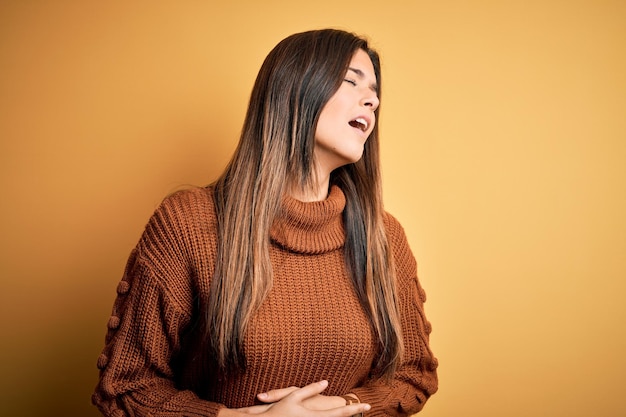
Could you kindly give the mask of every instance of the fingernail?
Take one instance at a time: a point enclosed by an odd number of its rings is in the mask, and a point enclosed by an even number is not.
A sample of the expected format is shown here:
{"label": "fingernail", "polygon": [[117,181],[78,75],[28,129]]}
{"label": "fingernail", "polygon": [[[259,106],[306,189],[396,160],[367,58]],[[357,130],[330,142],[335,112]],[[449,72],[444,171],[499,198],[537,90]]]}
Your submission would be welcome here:
{"label": "fingernail", "polygon": [[326,386],[328,385],[328,381],[327,380],[323,380],[319,382],[322,386]]}
{"label": "fingernail", "polygon": [[369,411],[371,408],[372,407],[368,404],[365,404],[365,411]]}
{"label": "fingernail", "polygon": [[268,394],[266,393],[262,393],[258,394],[258,397],[261,399],[266,399],[268,398]]}

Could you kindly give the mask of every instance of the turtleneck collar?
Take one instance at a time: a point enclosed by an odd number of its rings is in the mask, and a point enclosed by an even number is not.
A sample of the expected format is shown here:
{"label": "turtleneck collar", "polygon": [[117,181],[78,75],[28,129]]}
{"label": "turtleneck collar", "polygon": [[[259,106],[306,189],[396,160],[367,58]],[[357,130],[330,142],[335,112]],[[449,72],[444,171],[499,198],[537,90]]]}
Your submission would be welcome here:
{"label": "turtleneck collar", "polygon": [[280,214],[271,227],[270,236],[273,242],[293,252],[316,254],[327,252],[341,248],[345,242],[345,236],[342,215],[346,202],[344,192],[337,186],[332,186],[326,200],[313,202],[303,202],[286,195],[282,202]]}

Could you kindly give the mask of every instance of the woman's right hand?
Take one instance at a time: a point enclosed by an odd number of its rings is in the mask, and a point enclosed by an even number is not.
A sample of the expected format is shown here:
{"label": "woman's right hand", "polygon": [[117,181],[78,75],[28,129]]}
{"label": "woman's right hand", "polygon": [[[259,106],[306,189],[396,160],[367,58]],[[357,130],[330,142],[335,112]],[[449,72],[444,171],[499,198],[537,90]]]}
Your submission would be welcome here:
{"label": "woman's right hand", "polygon": [[320,381],[301,388],[293,387],[270,391],[265,397],[259,397],[268,404],[255,405],[238,409],[224,409],[220,411],[219,417],[239,417],[247,415],[261,415],[265,417],[349,417],[370,410],[369,404],[362,403],[347,405],[338,405],[335,397],[327,397],[320,395],[328,385],[328,381]]}

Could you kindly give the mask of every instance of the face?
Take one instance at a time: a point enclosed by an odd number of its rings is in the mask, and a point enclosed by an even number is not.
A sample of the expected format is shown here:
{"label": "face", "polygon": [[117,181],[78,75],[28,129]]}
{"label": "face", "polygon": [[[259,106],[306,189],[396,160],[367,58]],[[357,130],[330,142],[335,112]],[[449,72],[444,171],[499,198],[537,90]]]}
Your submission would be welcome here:
{"label": "face", "polygon": [[374,112],[379,104],[377,93],[376,78],[373,65],[367,53],[362,50],[358,50],[351,59],[348,70],[340,87],[325,105],[322,110],[316,127],[314,153],[321,175],[327,175],[336,168],[347,164],[356,162],[361,158],[366,140],[373,130],[376,121]]}

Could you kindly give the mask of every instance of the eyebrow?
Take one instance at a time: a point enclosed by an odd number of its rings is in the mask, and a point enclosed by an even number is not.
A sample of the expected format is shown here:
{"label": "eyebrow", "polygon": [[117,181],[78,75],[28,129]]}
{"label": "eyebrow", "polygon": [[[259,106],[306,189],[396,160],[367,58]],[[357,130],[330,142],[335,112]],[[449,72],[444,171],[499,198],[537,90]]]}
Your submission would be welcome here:
{"label": "eyebrow", "polygon": [[[365,77],[365,75],[363,71],[357,68],[349,67],[348,70],[354,72],[360,79],[364,79]],[[375,92],[378,93],[378,87],[377,83],[373,83],[371,84],[370,85],[370,89]]]}

